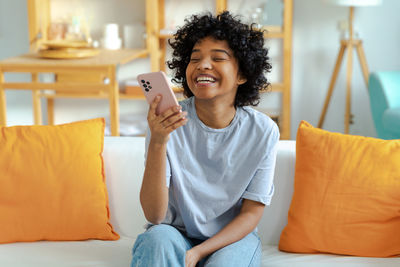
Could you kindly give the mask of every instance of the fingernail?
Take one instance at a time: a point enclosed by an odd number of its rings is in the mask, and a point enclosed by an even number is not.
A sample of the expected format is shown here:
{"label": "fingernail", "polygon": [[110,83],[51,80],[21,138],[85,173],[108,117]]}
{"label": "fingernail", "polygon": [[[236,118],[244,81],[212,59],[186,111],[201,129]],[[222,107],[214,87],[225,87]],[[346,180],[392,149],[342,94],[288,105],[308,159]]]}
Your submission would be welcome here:
{"label": "fingernail", "polygon": [[159,100],[160,98],[159,94],[158,96],[157,94],[156,99]]}
{"label": "fingernail", "polygon": [[174,108],[176,109],[174,110],[178,111],[182,108],[179,106],[178,106]]}

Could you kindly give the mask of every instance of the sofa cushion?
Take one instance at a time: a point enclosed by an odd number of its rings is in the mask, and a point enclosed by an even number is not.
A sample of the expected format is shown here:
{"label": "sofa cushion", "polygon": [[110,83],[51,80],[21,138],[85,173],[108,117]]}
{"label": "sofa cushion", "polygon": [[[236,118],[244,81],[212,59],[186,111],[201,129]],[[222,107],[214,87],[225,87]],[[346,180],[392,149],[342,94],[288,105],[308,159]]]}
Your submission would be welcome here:
{"label": "sofa cushion", "polygon": [[309,123],[302,121],[297,133],[295,177],[294,192],[288,216],[288,223],[282,232],[279,247],[283,251],[307,253],[321,252],[360,256],[386,257],[400,254],[400,163],[400,140],[386,140],[333,133],[313,127]]}
{"label": "sofa cushion", "polygon": [[264,245],[262,248],[262,267],[395,267],[400,266],[400,257],[385,258],[359,257],[342,255],[326,254],[321,253],[315,254],[288,253],[279,250],[278,246],[268,245]]}
{"label": "sofa cushion", "polygon": [[[31,243],[20,243],[4,244],[0,246],[0,266],[11,267],[99,267],[126,267],[130,266],[132,255],[132,249],[135,239],[122,236],[118,241],[110,242],[96,240],[63,242],[57,241],[46,241]],[[262,253],[261,266],[264,267],[357,267],[398,267],[400,263],[400,258],[380,258],[360,257],[344,256],[325,254],[308,254],[286,253],[278,250],[278,246],[268,246],[266,245],[262,247]]]}
{"label": "sofa cushion", "polygon": [[114,240],[119,238],[118,234],[114,232],[109,220],[108,198],[105,183],[103,160],[102,156],[105,124],[104,119],[95,119],[86,121],[54,126],[26,126],[0,127],[0,212],[1,216],[0,225],[0,243],[23,241],[52,240],[74,240],[97,239]]}
{"label": "sofa cushion", "polygon": [[5,244],[0,245],[0,266],[5,267],[129,267],[132,256],[132,249],[135,239],[122,236],[119,240],[113,242],[98,240],[76,241],[56,241],[24,242]]}

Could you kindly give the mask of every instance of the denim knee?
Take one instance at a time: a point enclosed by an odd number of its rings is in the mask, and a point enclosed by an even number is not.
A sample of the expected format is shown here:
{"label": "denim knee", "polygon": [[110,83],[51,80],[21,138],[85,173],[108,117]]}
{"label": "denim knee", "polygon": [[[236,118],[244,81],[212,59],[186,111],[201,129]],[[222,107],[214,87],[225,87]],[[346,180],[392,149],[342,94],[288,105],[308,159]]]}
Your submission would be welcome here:
{"label": "denim knee", "polygon": [[137,238],[132,251],[133,255],[131,267],[146,266],[184,266],[184,262],[186,253],[186,250],[190,249],[190,242],[176,229],[170,225],[160,224],[151,227]]}
{"label": "denim knee", "polygon": [[261,262],[261,242],[256,232],[252,232],[242,239],[223,248],[215,252],[201,262],[200,266],[211,267],[259,267]]}

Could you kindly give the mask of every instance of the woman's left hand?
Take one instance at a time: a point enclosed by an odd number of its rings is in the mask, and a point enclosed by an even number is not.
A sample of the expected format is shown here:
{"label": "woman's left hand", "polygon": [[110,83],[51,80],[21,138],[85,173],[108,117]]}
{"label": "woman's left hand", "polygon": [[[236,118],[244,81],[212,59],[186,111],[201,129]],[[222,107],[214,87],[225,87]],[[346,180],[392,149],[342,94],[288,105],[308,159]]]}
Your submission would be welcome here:
{"label": "woman's left hand", "polygon": [[193,247],[193,248],[189,250],[186,252],[185,263],[185,267],[195,267],[198,262],[200,261],[201,257],[201,256],[196,247]]}

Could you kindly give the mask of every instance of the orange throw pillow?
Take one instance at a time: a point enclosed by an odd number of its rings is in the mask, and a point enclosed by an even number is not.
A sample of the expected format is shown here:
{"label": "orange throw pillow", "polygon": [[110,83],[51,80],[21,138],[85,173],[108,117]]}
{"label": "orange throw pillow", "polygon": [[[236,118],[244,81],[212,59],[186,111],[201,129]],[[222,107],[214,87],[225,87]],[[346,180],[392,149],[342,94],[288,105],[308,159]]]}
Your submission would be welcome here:
{"label": "orange throw pillow", "polygon": [[296,142],[296,159],[294,192],[288,215],[288,223],[281,234],[279,249],[286,252],[313,253],[317,252],[370,257],[386,257],[400,255],[400,140],[384,140],[373,138],[332,133],[324,130],[312,127],[309,123],[302,121],[298,130]]}
{"label": "orange throw pillow", "polygon": [[21,241],[56,240],[82,240],[91,239],[114,240],[119,239],[119,235],[114,231],[112,226],[109,222],[109,210],[102,155],[105,123],[103,118],[53,126],[26,126],[0,127],[0,243],[7,243]]}

